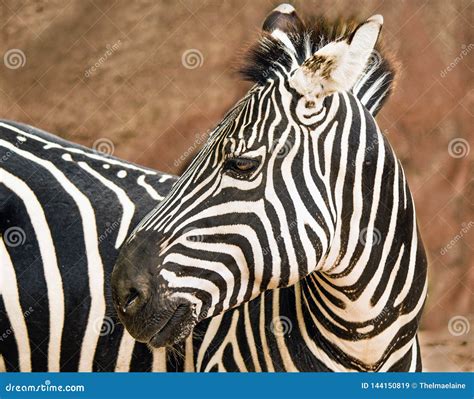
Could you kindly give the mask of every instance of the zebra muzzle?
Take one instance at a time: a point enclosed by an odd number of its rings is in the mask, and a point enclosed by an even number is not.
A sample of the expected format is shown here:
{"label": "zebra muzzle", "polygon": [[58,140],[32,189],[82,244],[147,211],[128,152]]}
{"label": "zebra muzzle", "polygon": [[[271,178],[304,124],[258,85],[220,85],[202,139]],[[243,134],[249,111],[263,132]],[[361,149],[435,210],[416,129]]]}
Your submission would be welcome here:
{"label": "zebra muzzle", "polygon": [[184,303],[180,302],[172,313],[168,312],[161,318],[162,320],[158,329],[148,342],[149,345],[155,348],[169,346],[180,342],[190,334],[195,324],[195,319],[193,310],[195,306],[189,302]]}

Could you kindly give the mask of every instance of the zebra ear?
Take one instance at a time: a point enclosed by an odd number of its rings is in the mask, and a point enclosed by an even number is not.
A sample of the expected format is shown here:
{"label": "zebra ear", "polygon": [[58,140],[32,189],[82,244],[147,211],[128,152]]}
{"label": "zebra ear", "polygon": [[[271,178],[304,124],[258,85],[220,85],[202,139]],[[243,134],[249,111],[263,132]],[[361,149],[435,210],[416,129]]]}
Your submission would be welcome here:
{"label": "zebra ear", "polygon": [[318,99],[339,91],[349,91],[359,78],[365,69],[378,38],[383,22],[383,16],[375,15],[360,25],[348,39],[329,43],[316,52],[299,67],[294,72],[290,78],[289,84],[310,102],[314,102]]}
{"label": "zebra ear", "polygon": [[271,34],[280,31],[284,33],[288,33],[302,31],[304,28],[304,24],[298,16],[294,7],[288,4],[282,4],[277,7],[271,11],[264,21],[262,29],[267,32]]}

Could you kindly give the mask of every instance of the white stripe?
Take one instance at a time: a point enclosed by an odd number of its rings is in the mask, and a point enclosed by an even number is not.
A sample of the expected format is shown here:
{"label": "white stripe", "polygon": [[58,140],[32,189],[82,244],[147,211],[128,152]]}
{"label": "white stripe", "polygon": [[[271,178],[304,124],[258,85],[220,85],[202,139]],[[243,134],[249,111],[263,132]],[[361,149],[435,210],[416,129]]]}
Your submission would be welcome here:
{"label": "white stripe", "polygon": [[6,367],[3,356],[4,355],[0,354],[0,372],[6,372]]}
{"label": "white stripe", "polygon": [[409,370],[409,372],[416,372],[417,361],[418,353],[418,343],[416,337],[416,335],[412,346],[412,355],[411,362]]}
{"label": "white stripe", "polygon": [[[334,190],[335,206],[335,210],[337,214],[340,214],[342,209],[342,194],[347,168],[348,137],[352,126],[352,109],[346,94],[342,93],[340,96],[342,102],[344,102],[346,107],[346,116],[342,128],[342,132],[335,132],[342,136],[341,139],[340,162],[337,168],[338,173]],[[325,259],[325,266],[326,271],[331,271],[333,267],[337,266],[339,259],[340,261],[341,233],[342,223],[341,218],[337,218],[333,240]],[[326,154],[331,154],[334,150],[325,147]],[[326,172],[328,177],[330,172],[329,165],[327,165]],[[332,201],[332,197],[330,195],[328,200]]]}
{"label": "white stripe", "polygon": [[7,124],[3,122],[0,122],[0,126],[20,134],[24,136],[46,144],[45,149],[59,148],[63,150],[68,152],[80,154],[90,158],[126,168],[143,172],[143,173],[156,176],[157,172],[139,167],[135,165],[130,163],[126,163],[113,158],[105,157],[98,154],[92,152],[92,150],[89,150],[90,152],[71,147],[65,147],[57,143],[52,142],[44,139],[36,135],[29,133],[14,126]]}
{"label": "white stripe", "polygon": [[393,307],[395,307],[401,304],[406,298],[412,286],[416,266],[418,246],[418,241],[416,220],[415,209],[413,199],[411,199],[412,203],[413,212],[412,227],[412,236],[410,252],[410,256],[409,265],[403,288],[399,293],[395,299]]}
{"label": "white stripe", "polygon": [[[407,353],[407,349],[411,350],[411,345],[416,342],[416,334],[413,339],[402,347],[392,353],[388,359],[386,359],[379,371],[386,371]],[[418,302],[414,309],[409,313],[401,315],[395,322],[400,327],[397,332],[399,335],[401,327],[413,320],[418,314],[424,304],[424,300],[418,300]],[[378,336],[385,335],[385,337],[381,337],[384,342],[391,342],[394,336],[390,337],[386,336],[385,331]],[[425,298],[427,291],[427,280],[425,280],[424,287],[420,298]]]}
{"label": "white stripe", "polygon": [[0,259],[1,263],[0,274],[0,291],[2,295],[6,312],[15,336],[19,357],[19,369],[23,372],[29,372],[32,370],[31,363],[31,353],[27,328],[20,302],[16,277],[14,268],[4,243],[3,240],[0,240]]}
{"label": "white stripe", "polygon": [[91,301],[88,322],[83,340],[79,365],[79,371],[91,371],[96,347],[100,332],[96,327],[98,320],[103,320],[105,315],[104,280],[104,275],[103,266],[98,247],[98,240],[96,223],[94,211],[88,198],[73,185],[59,169],[51,162],[37,157],[29,152],[21,150],[8,142],[0,140],[1,145],[38,164],[46,168],[60,184],[66,193],[72,197],[76,203],[81,216],[88,268],[88,275]]}
{"label": "white stripe", "polygon": [[[239,346],[237,338],[238,331],[238,323],[240,315],[240,310],[235,310],[232,315],[232,319],[231,324],[229,331],[230,332],[225,339],[231,344],[232,348],[232,353],[233,353],[232,357],[237,367],[237,371],[242,372],[248,372],[248,369]],[[228,344],[223,344],[222,347],[223,348],[222,355],[224,354],[224,351]]]}
{"label": "white stripe", "polygon": [[174,176],[170,175],[162,175],[159,180],[160,183],[165,182],[167,180],[174,178]]}
{"label": "white stripe", "polygon": [[[284,334],[280,332],[273,332],[273,334],[277,343],[278,350],[279,350],[285,371],[289,371],[293,372],[298,370],[293,362],[285,342]],[[280,319],[280,301],[279,303],[280,295],[280,290],[273,292],[272,311],[272,322],[275,323]],[[292,324],[289,328],[293,328]]]}
{"label": "white stripe", "polygon": [[[269,347],[268,346],[266,334],[267,328],[267,321],[265,315],[265,296],[267,293],[263,293],[260,299],[259,328],[259,333],[261,340],[262,347],[261,350],[263,353],[268,373],[269,372],[274,372],[275,370],[273,365],[272,358]],[[268,291],[269,295],[278,295],[280,290],[276,289],[277,290]]]}
{"label": "white stripe", "polygon": [[[407,204],[407,185],[405,173],[403,168],[401,165],[399,166],[402,173],[403,194],[404,200],[404,210],[406,210]],[[399,162],[398,159],[397,162]]]}
{"label": "white stripe", "polygon": [[136,342],[125,328],[121,340],[115,368],[115,372],[126,372],[130,370],[130,366],[135,345]]}
{"label": "white stripe", "polygon": [[[158,194],[158,193],[151,185],[145,182],[145,179],[146,175],[142,175],[138,177],[137,182],[140,186],[144,187],[145,189],[152,199],[157,200],[161,200],[165,197]],[[161,181],[161,180],[162,179],[158,180]]]}
{"label": "white stripe", "polygon": [[31,224],[35,232],[43,264],[44,276],[46,282],[49,308],[49,328],[50,332],[48,354],[48,369],[50,372],[59,371],[60,367],[60,356],[61,340],[65,314],[64,307],[64,297],[63,286],[61,276],[57,262],[57,258],[54,244],[44,211],[40,203],[34,193],[24,181],[4,170],[0,170],[0,180],[24,202]]}
{"label": "white stripe", "polygon": [[115,248],[118,249],[127,237],[129,227],[133,217],[135,211],[135,207],[134,203],[130,200],[125,191],[109,180],[105,178],[97,172],[91,168],[89,166],[87,163],[81,161],[77,164],[87,172],[98,180],[108,188],[113,191],[116,195],[121,205],[123,211],[120,223],[120,225],[115,244]]}
{"label": "white stripe", "polygon": [[[360,101],[362,104],[366,105],[369,101],[374,95],[383,85],[385,81],[387,74],[385,74],[381,76],[373,83],[371,85],[365,93]],[[384,96],[380,96],[378,100],[380,100]]]}
{"label": "white stripe", "polygon": [[244,322],[245,336],[249,346],[251,355],[255,368],[255,372],[262,372],[257,352],[257,347],[255,343],[254,335],[250,318],[249,309],[249,302],[244,303]]}
{"label": "white stripe", "polygon": [[[279,196],[275,190],[275,186],[273,178],[273,173],[268,173],[265,188],[265,197],[272,205],[278,218],[280,225],[280,237],[282,238],[287,254],[290,267],[289,274],[289,282],[295,283],[299,277],[299,272],[297,259],[291,235],[285,208]],[[288,125],[282,134],[268,162],[268,170],[274,170],[274,164],[280,150],[287,145],[287,140],[292,130],[292,126]],[[287,92],[282,83],[281,82],[279,88],[282,94],[281,100],[285,110],[289,113],[291,99],[291,95]],[[280,279],[281,277],[281,270],[277,270],[278,275],[273,277]],[[291,165],[287,165],[288,174],[290,173]],[[277,112],[278,107],[275,111]]]}
{"label": "white stripe", "polygon": [[358,97],[359,92],[364,86],[368,80],[375,72],[378,68],[380,64],[378,63],[374,63],[364,72],[361,75],[359,79],[353,86],[351,90],[354,95]]}
{"label": "white stripe", "polygon": [[395,351],[381,364],[380,368],[375,371],[382,372],[387,372],[395,363],[399,361],[411,351],[412,351],[412,347],[414,342],[416,342],[416,337],[415,337],[400,348]]}
{"label": "white stripe", "polygon": [[220,314],[211,318],[208,326],[204,334],[204,337],[198,351],[196,363],[196,371],[202,371],[204,357],[208,352],[209,347],[216,335],[219,330],[221,322],[224,316],[224,312]]}
{"label": "white stripe", "polygon": [[206,279],[201,278],[197,277],[185,276],[180,277],[175,273],[165,269],[161,270],[161,275],[168,283],[169,288],[175,288],[179,289],[186,288],[197,288],[201,290],[205,291],[210,294],[212,298],[210,307],[208,311],[209,316],[213,314],[215,306],[218,304],[220,292],[218,287],[212,282]]}
{"label": "white stripe", "polygon": [[[227,266],[220,262],[203,260],[194,258],[177,253],[172,253],[164,257],[163,264],[170,263],[178,264],[182,266],[199,267],[199,273],[206,271],[214,272],[220,276],[226,285],[225,291],[226,295],[223,304],[223,310],[229,309],[230,305],[230,299],[234,292],[235,281],[234,276]],[[248,267],[247,269],[247,277],[242,277],[243,281],[239,293],[245,294],[246,288],[245,281],[248,281]],[[240,252],[241,256],[236,256],[231,253],[228,254],[234,257],[236,263],[240,264],[239,260],[243,254],[241,253],[241,249],[234,245],[235,251],[233,252]],[[219,244],[209,244],[216,249],[221,245]],[[201,250],[209,250],[208,246],[205,245]],[[239,294],[238,300],[243,301]],[[220,295],[221,291],[220,290],[216,293]]]}
{"label": "white stripe", "polygon": [[388,89],[387,89],[380,95],[379,95],[377,99],[372,106],[369,111],[372,115],[378,107],[381,102],[386,96],[388,92]]}
{"label": "white stripe", "polygon": [[213,367],[217,365],[217,371],[227,371],[224,366],[224,351],[230,344],[232,351],[232,358],[237,366],[237,370],[242,372],[247,372],[248,370],[245,363],[238,346],[237,341],[236,332],[238,323],[239,315],[239,311],[235,310],[232,315],[231,325],[230,326],[227,334],[224,339],[222,339],[218,349],[214,353],[208,362],[204,370],[206,372],[210,371]]}
{"label": "white stripe", "polygon": [[[307,326],[304,318],[302,304],[302,299],[304,299],[301,290],[301,284],[298,282],[294,287],[295,303],[296,313],[298,324],[298,328],[301,335],[307,347],[313,354],[317,359],[321,360],[326,367],[333,371],[350,371],[343,366],[334,359],[330,358],[324,350],[318,346],[316,341],[312,338],[308,332]],[[310,313],[313,317],[313,321],[315,320],[314,316]]]}
{"label": "white stripe", "polygon": [[[338,266],[346,268],[351,262],[355,250],[360,242],[360,222],[362,215],[363,203],[362,176],[365,152],[366,148],[366,135],[362,133],[356,151],[354,170],[354,181],[352,191],[352,197],[353,209],[349,223],[349,235],[344,257],[339,260],[339,264],[345,266]],[[360,120],[360,131],[365,133],[366,129],[366,120],[362,109],[360,103],[357,103],[357,109],[353,110],[355,118]],[[366,254],[371,252],[371,247],[365,246],[364,251]],[[344,285],[354,284],[355,276],[349,284],[344,280]],[[346,107],[350,108],[350,103],[346,101]],[[364,267],[357,268],[362,273]],[[347,160],[345,170],[348,170]],[[365,258],[362,256],[364,264],[365,265]],[[359,115],[357,115],[356,111],[359,111]],[[353,147],[350,152],[354,152]],[[339,208],[340,213],[343,208]],[[341,285],[338,281],[336,284]],[[346,151],[350,151],[347,147]]]}
{"label": "white stripe", "polygon": [[184,371],[187,372],[195,372],[194,363],[193,342],[193,333],[186,338],[185,343],[185,348]]}
{"label": "white stripe", "polygon": [[[241,224],[235,224],[206,228],[197,228],[189,231],[188,235],[237,234],[246,237],[252,248],[254,259],[255,276],[257,280],[255,280],[252,292],[252,297],[255,297],[260,291],[260,280],[257,278],[263,276],[263,251],[259,242],[258,236],[250,226]],[[255,215],[261,219],[260,215],[264,215],[263,200],[256,203],[235,201],[221,204],[206,209],[192,217],[189,218],[179,225],[173,227],[175,231],[179,231],[187,225],[191,226],[197,221],[217,215],[222,215],[230,213],[249,213],[250,208]],[[209,251],[222,252],[229,247],[231,250],[228,254],[233,256],[236,260],[244,258],[240,249],[233,245],[228,245],[187,241],[183,235],[164,250],[161,255],[166,255],[166,251],[172,251],[174,245],[179,243],[188,247],[197,249],[206,247]],[[239,267],[244,263],[240,261],[236,263],[244,277],[248,275],[248,270]],[[236,256],[236,250],[239,250]],[[242,287],[245,285],[242,281]],[[167,262],[165,257],[164,263]]]}
{"label": "white stripe", "polygon": [[295,59],[296,50],[292,42],[287,34],[279,29],[276,29],[272,31],[271,35],[275,38],[281,41],[285,46],[285,50],[291,58],[292,60],[292,68],[296,67],[298,66],[298,62],[296,58]]}
{"label": "white stripe", "polygon": [[166,348],[160,348],[156,349],[153,349],[152,352],[153,357],[152,370],[154,372],[166,372],[167,370],[166,359],[167,361],[166,354]]}

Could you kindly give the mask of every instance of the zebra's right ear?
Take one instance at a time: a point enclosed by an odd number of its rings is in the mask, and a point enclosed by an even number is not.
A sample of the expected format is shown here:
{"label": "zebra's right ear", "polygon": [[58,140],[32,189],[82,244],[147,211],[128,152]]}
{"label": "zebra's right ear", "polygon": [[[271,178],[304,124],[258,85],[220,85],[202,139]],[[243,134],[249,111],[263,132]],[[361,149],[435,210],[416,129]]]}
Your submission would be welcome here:
{"label": "zebra's right ear", "polygon": [[316,52],[295,70],[289,80],[290,86],[302,95],[312,107],[320,100],[326,96],[336,92],[349,91],[361,76],[368,62],[378,38],[383,22],[382,15],[374,15],[358,27],[351,36],[345,40],[334,41],[327,44]]}
{"label": "zebra's right ear", "polygon": [[304,29],[304,24],[298,16],[294,7],[288,4],[282,4],[277,7],[271,11],[264,21],[262,29],[278,38],[279,31],[286,34],[289,33],[301,31]]}

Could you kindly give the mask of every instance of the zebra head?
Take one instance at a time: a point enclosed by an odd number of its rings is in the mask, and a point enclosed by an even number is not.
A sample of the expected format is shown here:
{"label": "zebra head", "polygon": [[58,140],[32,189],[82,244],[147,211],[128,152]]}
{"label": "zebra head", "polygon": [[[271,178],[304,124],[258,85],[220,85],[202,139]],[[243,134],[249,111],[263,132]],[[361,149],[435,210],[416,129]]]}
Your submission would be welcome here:
{"label": "zebra head", "polygon": [[[348,217],[342,213],[341,201],[352,192],[351,179],[341,181],[339,169],[346,169],[348,174],[355,175],[355,154],[359,152],[358,163],[375,162],[382,137],[373,118],[389,91],[393,76],[387,62],[374,51],[383,20],[377,14],[360,25],[340,24],[336,28],[321,20],[318,26],[308,29],[289,5],[280,5],[266,18],[261,39],[250,52],[242,73],[255,84],[243,99],[236,104],[210,134],[208,141],[165,199],[141,221],[122,248],[112,276],[113,297],[119,316],[133,337],[154,347],[170,345],[184,339],[199,320],[214,316],[254,298],[266,290],[292,285],[314,271],[326,271],[331,265],[327,261],[334,246],[335,236]],[[372,144],[372,151],[364,150]]]}

